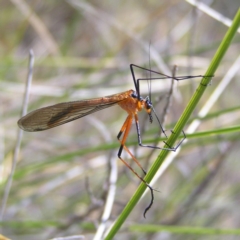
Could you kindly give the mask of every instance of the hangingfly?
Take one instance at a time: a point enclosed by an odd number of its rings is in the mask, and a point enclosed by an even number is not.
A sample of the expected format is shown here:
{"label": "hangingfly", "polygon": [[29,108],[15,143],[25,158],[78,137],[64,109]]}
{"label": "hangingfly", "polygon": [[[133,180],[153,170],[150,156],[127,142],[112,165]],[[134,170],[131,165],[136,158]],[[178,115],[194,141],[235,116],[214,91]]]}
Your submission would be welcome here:
{"label": "hangingfly", "polygon": [[[38,109],[29,113],[18,121],[18,126],[22,129],[29,132],[42,131],[58,126],[85,116],[117,104],[128,113],[128,115],[117,137],[120,143],[120,147],[118,153],[119,158],[141,181],[145,183],[150,190],[151,194],[151,200],[144,212],[144,218],[146,213],[152,206],[154,197],[153,192],[153,188],[124,160],[121,156],[123,148],[128,153],[146,175],[146,172],[138,161],[130,151],[125,144],[132,125],[133,120],[135,121],[138,138],[138,144],[143,147],[146,147],[174,151],[178,148],[185,138],[185,135],[183,131],[183,138],[176,147],[172,147],[164,148],[142,144],[138,116],[138,112],[144,109],[149,116],[150,123],[153,121],[152,114],[155,115],[162,132],[167,139],[167,136],[157,116],[152,104],[151,99],[149,96],[145,98],[141,97],[140,92],[140,80],[173,79],[177,81],[198,77],[205,77],[201,75],[195,76],[188,76],[176,77],[170,76],[135,65],[131,63],[130,68],[135,86],[135,90],[130,90],[120,93],[103,97],[77,101],[61,103],[54,105]],[[133,68],[134,67],[153,73],[160,75],[162,77],[156,78],[148,78],[136,79]]]}

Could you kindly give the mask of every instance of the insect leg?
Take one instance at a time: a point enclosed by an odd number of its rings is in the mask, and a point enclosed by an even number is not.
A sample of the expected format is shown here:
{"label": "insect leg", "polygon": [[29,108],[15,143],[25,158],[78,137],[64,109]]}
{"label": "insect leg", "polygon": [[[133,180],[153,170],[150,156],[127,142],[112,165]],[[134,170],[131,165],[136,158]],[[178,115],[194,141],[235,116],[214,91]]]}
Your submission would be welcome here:
{"label": "insect leg", "polygon": [[[130,151],[126,146],[125,143],[129,134],[131,128],[132,122],[132,117],[130,114],[125,121],[117,137],[121,145],[119,149],[118,156],[123,162],[123,158],[122,160],[121,155],[123,149],[129,154],[134,161],[141,169],[146,176],[146,172],[143,168],[139,162],[136,158]],[[124,134],[122,140],[120,140],[120,136],[121,136],[124,131]]]}
{"label": "insect leg", "polygon": [[[183,135],[183,139],[181,139],[181,141],[174,147],[169,146],[167,142],[163,141],[168,147],[169,148],[166,148],[154,146],[142,144],[142,141],[141,136],[139,123],[138,116],[137,114],[134,115],[136,126],[138,138],[138,142],[139,146],[151,148],[156,149],[158,149],[172,151],[176,151],[177,149],[182,143],[186,138],[186,136],[184,132],[185,131],[182,131]],[[165,136],[167,136],[165,132],[161,126],[160,124],[161,129]],[[172,133],[174,133],[173,130]]]}
{"label": "insect leg", "polygon": [[[149,189],[151,193],[151,200],[149,205],[145,209],[143,214],[145,219],[147,211],[150,209],[153,203],[154,199],[154,195],[153,193],[154,189],[132,168],[121,156],[122,151],[124,147],[124,149],[132,158],[142,170],[144,173],[145,175],[146,173],[146,172],[138,161],[126,146],[125,143],[128,135],[131,128],[132,121],[132,117],[133,116],[129,115],[123,125],[117,137],[121,144],[120,148],[119,149],[118,156],[121,161],[140,179]],[[124,134],[122,140],[120,140],[120,136],[121,136],[124,131]]]}

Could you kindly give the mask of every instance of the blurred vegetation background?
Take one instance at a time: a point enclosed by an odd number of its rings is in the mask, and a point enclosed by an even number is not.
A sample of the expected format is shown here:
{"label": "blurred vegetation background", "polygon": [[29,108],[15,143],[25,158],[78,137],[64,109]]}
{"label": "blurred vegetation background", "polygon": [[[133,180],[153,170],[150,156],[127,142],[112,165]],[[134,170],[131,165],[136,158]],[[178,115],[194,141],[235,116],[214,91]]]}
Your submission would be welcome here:
{"label": "blurred vegetation background", "polygon": [[[114,94],[134,88],[129,66],[132,63],[171,75],[173,65],[178,65],[178,75],[195,75],[204,74],[228,27],[185,1],[176,0],[160,1],[89,1],[73,0],[65,1],[13,0],[0,2],[0,30],[1,34],[0,49],[1,122],[0,130],[1,184],[2,205],[7,180],[11,171],[18,129],[17,122],[21,113],[25,84],[28,72],[28,57],[30,48],[34,51],[35,61],[28,111],[60,102],[78,100]],[[8,199],[2,220],[1,233],[12,239],[47,239],[60,236],[83,235],[88,239],[92,239],[100,223],[110,184],[109,175],[116,181],[116,193],[110,216],[105,226],[106,230],[116,218],[129,200],[140,182],[121,162],[117,156],[119,145],[116,137],[127,115],[118,105],[48,131],[32,133],[24,132],[13,180]],[[235,126],[239,127],[240,116],[238,71],[231,78],[227,86],[200,125],[196,132],[220,130],[217,134],[206,133],[202,136],[189,137],[174,161],[152,186],[161,192],[156,192],[153,206],[147,214],[147,219],[143,218],[142,214],[150,199],[149,193],[140,201],[115,239],[222,239],[238,239],[238,236],[214,235],[209,236],[180,234],[175,234],[165,231],[150,234],[132,230],[135,224],[146,224],[197,227],[206,227],[222,229],[234,229],[240,227],[240,213],[239,208],[240,190],[239,131],[221,130]],[[171,130],[200,82],[199,78],[176,83],[170,105],[163,126]],[[239,33],[234,39],[216,74],[199,105],[199,110],[207,103],[209,98],[239,56]],[[138,147],[135,126],[134,124],[127,145],[147,171],[160,151]],[[167,101],[166,94],[169,90],[171,80],[159,80],[152,86],[152,97],[158,117],[162,118]],[[219,1],[205,0],[204,2],[217,12],[232,20],[239,7],[239,0]],[[143,131],[142,140],[154,143],[159,135],[159,128],[156,121],[151,125],[145,113],[140,113],[140,121]],[[146,71],[137,71],[137,78],[146,77]],[[141,89],[144,97],[148,94],[147,85],[143,85]],[[122,155],[137,170],[127,154]],[[198,116],[197,110],[192,118]]]}

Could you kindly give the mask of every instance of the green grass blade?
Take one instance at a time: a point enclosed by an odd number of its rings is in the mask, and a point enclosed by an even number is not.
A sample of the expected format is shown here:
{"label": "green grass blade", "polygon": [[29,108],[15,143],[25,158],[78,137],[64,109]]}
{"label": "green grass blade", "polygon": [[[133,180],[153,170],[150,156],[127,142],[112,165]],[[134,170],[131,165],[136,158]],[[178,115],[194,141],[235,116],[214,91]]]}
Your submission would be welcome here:
{"label": "green grass blade", "polygon": [[[180,118],[173,130],[174,134],[171,134],[167,142],[169,146],[174,146],[174,144],[188,120],[193,112],[211,80],[210,78],[203,78],[201,83],[196,90]],[[214,75],[216,70],[219,65],[229,46],[239,26],[240,20],[240,9],[239,9],[233,21],[232,26],[228,30],[215,55],[213,58],[209,67],[205,74],[206,76],[210,76]],[[133,196],[128,203],[111,229],[108,233],[105,239],[112,239],[115,235],[141,197],[145,191],[147,186],[142,182]],[[166,157],[169,152],[170,151],[162,150],[146,176],[145,179],[149,184],[156,173]]]}
{"label": "green grass blade", "polygon": [[207,228],[195,227],[189,226],[191,227],[183,226],[176,226],[156,225],[146,225],[140,224],[142,225],[134,225],[129,227],[130,230],[133,231],[142,232],[147,233],[145,232],[154,233],[161,232],[163,231],[171,233],[184,234],[194,234],[194,236],[199,235],[240,235],[240,229],[227,229]]}

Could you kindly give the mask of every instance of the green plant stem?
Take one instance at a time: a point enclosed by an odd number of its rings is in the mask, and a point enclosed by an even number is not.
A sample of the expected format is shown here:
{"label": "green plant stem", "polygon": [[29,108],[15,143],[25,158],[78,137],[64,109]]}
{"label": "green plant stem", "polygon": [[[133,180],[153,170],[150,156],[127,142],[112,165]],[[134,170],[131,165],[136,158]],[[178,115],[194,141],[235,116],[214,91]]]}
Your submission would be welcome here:
{"label": "green plant stem", "polygon": [[[200,84],[193,95],[184,111],[181,116],[179,120],[176,124],[173,130],[174,134],[173,132],[166,143],[170,146],[174,146],[174,144],[178,137],[181,133],[183,128],[187,122],[202,96],[211,80],[210,78],[203,78]],[[208,69],[206,72],[205,76],[213,76],[215,72],[227,50],[239,26],[240,20],[240,9],[239,9],[233,21],[232,26],[228,30],[215,55],[214,56]],[[141,183],[137,190],[124,209],[105,238],[106,240],[113,239],[113,238],[124,222],[141,197],[145,191],[147,186],[143,183]],[[162,150],[146,176],[145,179],[149,184],[156,173],[166,157],[169,152],[170,151]],[[164,146],[167,148],[168,146]]]}
{"label": "green plant stem", "polygon": [[238,229],[228,229],[206,228],[182,226],[176,226],[156,225],[147,225],[143,224],[141,225],[134,225],[129,227],[130,230],[133,231],[149,233],[155,233],[163,231],[180,234],[194,234],[195,236],[198,235],[240,235],[240,230]]}

